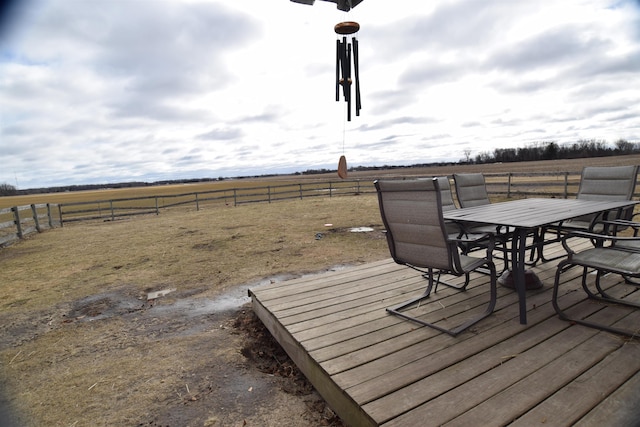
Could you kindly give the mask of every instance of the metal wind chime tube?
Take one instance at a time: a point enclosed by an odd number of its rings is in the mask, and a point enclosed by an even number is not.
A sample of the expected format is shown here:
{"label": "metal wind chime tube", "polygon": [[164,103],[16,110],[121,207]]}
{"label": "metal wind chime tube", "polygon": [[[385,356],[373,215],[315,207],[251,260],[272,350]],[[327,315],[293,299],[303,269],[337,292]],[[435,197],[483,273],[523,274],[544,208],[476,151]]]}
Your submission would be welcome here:
{"label": "metal wind chime tube", "polygon": [[[356,116],[359,116],[361,106],[359,76],[358,45],[358,40],[354,35],[348,43],[347,35],[355,34],[360,29],[360,25],[356,22],[351,21],[343,22],[337,24],[334,29],[337,34],[343,35],[342,40],[337,39],[336,44],[336,101],[340,101],[340,87],[341,85],[344,99],[347,104],[347,120],[351,122],[351,108],[352,104],[351,85],[355,82],[355,100]],[[352,60],[353,66],[354,79],[352,79]]]}

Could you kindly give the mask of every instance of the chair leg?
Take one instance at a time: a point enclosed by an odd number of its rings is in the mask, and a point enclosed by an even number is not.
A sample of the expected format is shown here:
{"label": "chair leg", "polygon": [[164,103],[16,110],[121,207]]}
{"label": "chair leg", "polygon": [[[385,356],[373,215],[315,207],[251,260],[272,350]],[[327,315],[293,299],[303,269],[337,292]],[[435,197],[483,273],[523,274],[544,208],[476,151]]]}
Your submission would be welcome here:
{"label": "chair leg", "polygon": [[[548,262],[556,260],[562,258],[566,256],[565,254],[556,256],[552,258],[546,258],[544,255],[545,237],[547,229],[543,227],[540,232],[541,234],[541,241],[539,247],[539,260],[543,262]],[[553,239],[548,241],[547,243],[555,243],[561,241],[560,231],[556,230],[557,236]]]}
{"label": "chair leg", "polygon": [[[639,331],[632,331],[605,325],[587,320],[569,317],[559,306],[558,301],[558,292],[560,277],[562,272],[569,270],[572,266],[568,260],[559,262],[556,272],[552,297],[552,304],[560,319],[573,323],[609,332],[634,338],[640,338]],[[611,299],[598,296],[591,292],[586,285],[586,279],[588,272],[586,267],[583,267],[583,287],[589,297],[598,300],[622,304],[627,306],[640,307],[640,305],[626,302],[616,299]],[[596,280],[599,282],[600,271],[598,272]],[[600,291],[601,288],[598,282],[596,286]]]}
{"label": "chair leg", "polygon": [[[465,282],[461,285],[457,285],[444,281],[440,279],[441,274],[442,273],[438,272],[437,278],[434,282],[434,286],[433,291],[437,293],[437,288],[438,284],[441,284],[459,291],[465,291],[470,281],[470,277],[469,273],[465,273]],[[421,276],[428,280],[431,273],[425,273]]]}
{"label": "chair leg", "polygon": [[542,251],[544,244],[544,228],[539,229],[535,230],[533,240],[533,246],[531,247],[531,251],[528,264],[526,265],[532,266],[536,266],[539,261],[542,261]]}
{"label": "chair leg", "polygon": [[583,274],[583,282],[582,286],[591,298],[597,300],[606,302],[619,304],[627,306],[636,308],[640,308],[640,304],[613,297],[606,293],[606,291],[601,287],[600,280],[603,275],[601,271],[596,272],[595,284],[597,291],[598,289],[598,294],[594,294],[594,293],[587,289],[587,285],[586,281],[587,273]]}
{"label": "chair leg", "polygon": [[501,243],[502,252],[504,265],[502,272],[509,270],[509,250],[507,247],[507,243],[508,239],[503,239]]}
{"label": "chair leg", "polygon": [[418,318],[410,316],[401,311],[421,302],[424,299],[429,297],[430,290],[436,280],[431,276],[427,290],[420,296],[398,305],[385,309],[389,313],[417,323],[422,325],[427,326],[455,337],[466,329],[492,314],[495,308],[497,300],[497,277],[495,265],[491,260],[486,263],[490,273],[490,301],[485,311],[480,315],[470,319],[458,326],[452,329],[447,329],[436,324],[428,322]]}

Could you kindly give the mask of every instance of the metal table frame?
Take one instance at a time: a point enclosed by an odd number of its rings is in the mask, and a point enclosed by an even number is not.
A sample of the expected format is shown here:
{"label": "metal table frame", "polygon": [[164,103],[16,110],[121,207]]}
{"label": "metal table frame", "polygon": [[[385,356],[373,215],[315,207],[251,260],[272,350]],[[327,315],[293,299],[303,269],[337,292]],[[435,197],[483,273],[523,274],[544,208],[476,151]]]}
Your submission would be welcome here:
{"label": "metal table frame", "polygon": [[563,221],[580,216],[603,212],[614,211],[636,204],[638,201],[594,201],[573,199],[531,198],[483,205],[443,212],[444,219],[462,223],[467,222],[488,224],[508,227],[514,230],[511,248],[511,258],[512,262],[515,288],[518,293],[519,301],[520,323],[526,325],[526,303],[525,272],[526,264],[525,253],[527,236],[530,232],[543,226]]}

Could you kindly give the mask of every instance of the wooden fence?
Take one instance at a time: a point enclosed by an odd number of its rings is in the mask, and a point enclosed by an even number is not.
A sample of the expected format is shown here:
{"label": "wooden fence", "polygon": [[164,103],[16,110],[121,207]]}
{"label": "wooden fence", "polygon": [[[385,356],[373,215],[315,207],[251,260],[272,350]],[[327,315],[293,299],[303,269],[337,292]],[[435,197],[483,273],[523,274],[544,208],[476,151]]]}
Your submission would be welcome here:
{"label": "wooden fence", "polygon": [[[315,182],[317,181],[305,181],[298,183],[246,188],[236,188],[177,194],[68,203],[53,205],[35,205],[16,207],[0,210],[0,246],[35,231],[41,231],[44,222],[50,227],[76,221],[97,220],[110,221],[132,215],[151,214],[159,214],[160,210],[179,206],[192,205],[198,210],[204,206],[211,207],[228,205],[235,206],[250,203],[271,202],[312,197],[331,197],[375,193],[373,178],[365,179]],[[485,173],[487,189],[493,201],[498,201],[513,198],[540,197],[556,197],[563,198],[574,197],[578,190],[581,171],[573,172],[500,173]],[[418,176],[387,176],[383,179],[410,179]],[[54,221],[51,209],[56,206],[58,211]],[[3,219],[2,215],[12,214],[12,219]],[[32,215],[20,214],[31,209]],[[47,214],[37,213],[46,207]],[[12,232],[6,232],[10,227]]]}
{"label": "wooden fence", "polygon": [[348,180],[350,181],[306,182],[292,184],[274,185],[258,187],[236,188],[177,194],[69,203],[58,204],[60,224],[76,221],[93,220],[113,220],[126,216],[144,214],[158,214],[163,209],[186,205],[192,205],[198,210],[204,206],[237,206],[243,204],[265,202],[269,203],[283,200],[300,199],[312,197],[330,197],[359,194],[367,192],[375,191],[372,181]]}
{"label": "wooden fence", "polygon": [[0,209],[0,247],[10,244],[16,240],[21,239],[35,232],[40,232],[58,225],[61,225],[61,221],[54,217],[54,212],[57,205],[53,204],[30,204],[32,205],[10,207],[10,208]]}

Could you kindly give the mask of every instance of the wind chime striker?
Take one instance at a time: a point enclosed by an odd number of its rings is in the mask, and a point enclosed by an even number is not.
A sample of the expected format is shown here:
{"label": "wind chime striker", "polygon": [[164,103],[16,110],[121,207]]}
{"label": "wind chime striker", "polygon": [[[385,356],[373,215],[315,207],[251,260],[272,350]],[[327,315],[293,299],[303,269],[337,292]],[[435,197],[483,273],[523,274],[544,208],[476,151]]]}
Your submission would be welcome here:
{"label": "wind chime striker", "polygon": [[[351,21],[345,21],[335,25],[334,29],[337,34],[343,37],[336,40],[336,101],[340,101],[340,95],[341,87],[344,100],[347,104],[347,121],[351,121],[352,99],[352,84],[355,83],[355,106],[356,116],[360,116],[361,103],[359,77],[358,41],[355,35],[359,30],[360,26],[357,22]],[[347,177],[347,169],[346,158],[343,154],[339,159],[338,172],[339,177],[343,179]],[[348,41],[347,35],[353,35],[350,42]]]}

